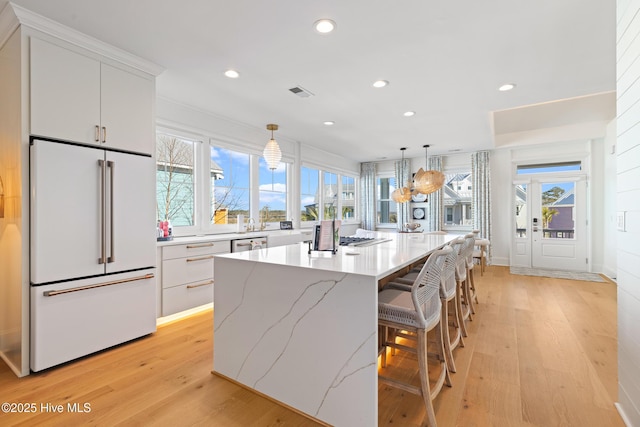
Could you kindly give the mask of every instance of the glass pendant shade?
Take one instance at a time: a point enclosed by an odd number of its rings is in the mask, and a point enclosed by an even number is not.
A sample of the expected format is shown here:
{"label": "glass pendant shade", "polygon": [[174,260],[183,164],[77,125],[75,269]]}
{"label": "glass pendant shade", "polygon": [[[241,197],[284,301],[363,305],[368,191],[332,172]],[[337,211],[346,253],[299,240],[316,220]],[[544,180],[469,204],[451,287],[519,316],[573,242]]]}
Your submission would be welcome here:
{"label": "glass pendant shade", "polygon": [[270,170],[275,170],[278,166],[282,157],[282,154],[279,146],[277,142],[273,136],[273,131],[278,129],[278,124],[268,124],[267,129],[271,131],[271,138],[265,147],[263,151],[263,156]]}
{"label": "glass pendant shade", "polygon": [[281,151],[277,142],[275,139],[271,139],[264,148],[263,152],[263,156],[269,168],[269,169],[273,170],[277,168],[281,159],[282,155]]}

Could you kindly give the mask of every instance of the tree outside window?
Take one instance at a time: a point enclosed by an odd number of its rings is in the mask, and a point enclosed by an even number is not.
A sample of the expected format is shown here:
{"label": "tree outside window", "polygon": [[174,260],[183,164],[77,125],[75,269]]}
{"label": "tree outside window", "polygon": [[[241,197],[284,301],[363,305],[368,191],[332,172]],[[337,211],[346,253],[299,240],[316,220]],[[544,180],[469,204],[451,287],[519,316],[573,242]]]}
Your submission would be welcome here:
{"label": "tree outside window", "polygon": [[238,215],[243,215],[248,218],[250,205],[250,155],[226,149],[210,146],[211,210],[211,224],[236,224]]}

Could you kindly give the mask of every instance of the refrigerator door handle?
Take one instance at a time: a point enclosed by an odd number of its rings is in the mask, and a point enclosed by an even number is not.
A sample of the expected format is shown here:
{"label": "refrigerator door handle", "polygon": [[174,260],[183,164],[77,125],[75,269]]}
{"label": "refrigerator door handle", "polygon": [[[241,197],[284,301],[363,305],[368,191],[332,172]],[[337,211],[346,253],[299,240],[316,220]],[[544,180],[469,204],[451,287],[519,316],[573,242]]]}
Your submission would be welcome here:
{"label": "refrigerator door handle", "polygon": [[107,282],[73,288],[62,290],[55,290],[47,291],[43,292],[43,296],[48,297],[70,293],[88,290],[103,287],[115,285],[137,281],[142,280],[146,280],[154,278],[154,274],[149,273],[145,275],[130,278]]}
{"label": "refrigerator door handle", "polygon": [[105,167],[104,160],[98,159],[98,164],[100,168],[100,201],[101,205],[100,208],[100,218],[101,250],[101,254],[98,260],[99,264],[106,264],[106,233],[105,210]]}
{"label": "refrigerator door handle", "polygon": [[110,255],[107,260],[108,264],[109,263],[115,262],[115,248],[114,241],[115,243],[114,222],[114,181],[115,161],[107,161],[107,166],[110,170],[110,228]]}

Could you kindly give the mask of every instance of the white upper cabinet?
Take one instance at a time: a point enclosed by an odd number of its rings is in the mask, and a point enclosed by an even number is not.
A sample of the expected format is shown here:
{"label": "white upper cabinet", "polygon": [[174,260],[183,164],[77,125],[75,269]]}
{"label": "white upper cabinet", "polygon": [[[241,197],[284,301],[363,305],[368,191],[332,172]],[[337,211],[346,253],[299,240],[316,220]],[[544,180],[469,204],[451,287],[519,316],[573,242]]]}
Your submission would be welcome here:
{"label": "white upper cabinet", "polygon": [[116,149],[149,154],[154,151],[153,124],[154,80],[113,66],[93,58],[40,39],[32,37],[30,41],[30,133],[34,135],[102,146]]}

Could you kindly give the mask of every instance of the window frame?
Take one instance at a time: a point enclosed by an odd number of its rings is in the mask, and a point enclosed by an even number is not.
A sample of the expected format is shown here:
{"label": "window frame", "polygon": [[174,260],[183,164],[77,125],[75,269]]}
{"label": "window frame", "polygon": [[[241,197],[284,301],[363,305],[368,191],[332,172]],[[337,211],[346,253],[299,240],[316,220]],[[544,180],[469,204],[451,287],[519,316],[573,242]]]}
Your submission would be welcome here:
{"label": "window frame", "polygon": [[[376,175],[375,203],[375,208],[376,228],[385,229],[397,229],[397,223],[390,222],[386,223],[378,221],[379,213],[380,201],[387,201],[391,204],[392,203],[398,204],[390,197],[394,189],[389,189],[389,199],[383,199],[378,196],[379,190],[379,181],[382,179],[395,179],[395,173],[386,171],[384,172],[378,172]],[[398,211],[396,205],[396,216]]]}

